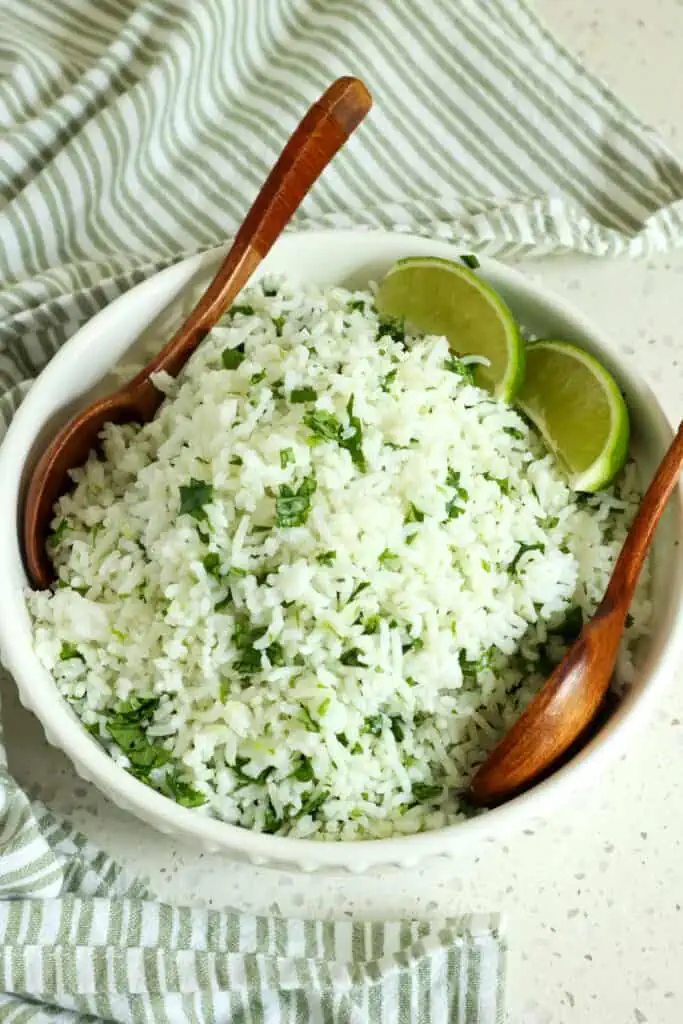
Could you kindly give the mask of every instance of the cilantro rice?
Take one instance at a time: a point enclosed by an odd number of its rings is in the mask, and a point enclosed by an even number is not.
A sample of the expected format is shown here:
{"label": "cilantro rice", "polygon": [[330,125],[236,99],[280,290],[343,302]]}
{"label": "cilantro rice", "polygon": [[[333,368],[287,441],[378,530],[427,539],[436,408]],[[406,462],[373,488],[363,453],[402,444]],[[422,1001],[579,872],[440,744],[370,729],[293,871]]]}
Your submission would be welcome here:
{"label": "cilantro rice", "polygon": [[[406,337],[401,326],[379,321],[370,294],[268,282],[250,289],[203,343],[177,381],[159,376],[157,385],[168,397],[154,421],[143,427],[106,427],[103,462],[93,457],[75,476],[77,488],[58,502],[51,544],[59,579],[54,591],[29,594],[37,654],[83,723],[121,766],[177,802],[247,828],[297,837],[350,840],[437,828],[469,814],[463,795],[475,766],[528,702],[601,597],[639,496],[633,465],[603,494],[583,499],[571,492],[557,463],[519,413],[474,386],[469,366],[452,356],[443,337]],[[650,610],[645,579],[633,610],[619,667],[622,683],[631,680],[636,642],[646,632]]]}

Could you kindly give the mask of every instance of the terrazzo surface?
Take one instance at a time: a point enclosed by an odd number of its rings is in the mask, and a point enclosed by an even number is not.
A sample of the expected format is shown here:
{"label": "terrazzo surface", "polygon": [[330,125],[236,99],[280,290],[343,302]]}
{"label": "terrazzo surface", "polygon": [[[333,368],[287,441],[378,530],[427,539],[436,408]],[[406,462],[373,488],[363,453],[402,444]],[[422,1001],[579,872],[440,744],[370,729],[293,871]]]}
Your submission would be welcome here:
{"label": "terrazzo surface", "polygon": [[[497,845],[486,843],[438,864],[406,873],[391,871],[375,878],[310,877],[259,869],[198,853],[152,831],[108,802],[76,776],[64,757],[47,746],[37,722],[19,706],[12,687],[3,686],[2,706],[12,771],[29,792],[72,818],[76,825],[134,871],[148,876],[161,898],[292,914],[375,917],[403,915],[427,916],[478,910],[501,910],[506,916],[509,941],[509,1021],[518,1024],[678,1024],[683,1018],[683,739],[683,670],[630,750],[576,800],[558,808],[551,818]],[[673,420],[683,407],[683,251],[641,264],[606,264],[566,258],[531,265],[527,270],[574,303],[601,326],[654,387]],[[683,143],[683,88],[680,81],[683,0],[651,0],[645,9],[635,0],[606,0],[598,5],[576,0],[542,0],[537,6],[562,39],[679,149]]]}

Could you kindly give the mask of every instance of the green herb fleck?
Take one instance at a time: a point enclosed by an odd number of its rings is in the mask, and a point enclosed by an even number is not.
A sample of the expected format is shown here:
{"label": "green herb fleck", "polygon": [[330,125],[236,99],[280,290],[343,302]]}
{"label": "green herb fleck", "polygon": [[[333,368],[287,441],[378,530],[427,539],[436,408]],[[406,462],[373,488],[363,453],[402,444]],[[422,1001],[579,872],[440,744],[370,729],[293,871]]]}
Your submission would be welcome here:
{"label": "green herb fleck", "polygon": [[317,436],[325,440],[340,442],[342,430],[342,425],[334,415],[322,410],[316,410],[305,414],[303,417],[303,423]]}
{"label": "green herb fleck", "polygon": [[292,773],[291,777],[301,782],[310,782],[314,777],[314,772],[311,760],[304,755],[301,755],[301,759],[299,765]]}
{"label": "green herb fleck", "polygon": [[385,549],[379,556],[378,560],[381,565],[385,566],[394,561],[398,558],[398,555],[389,549]]}
{"label": "green herb fleck", "polygon": [[290,402],[294,404],[302,404],[308,402],[315,401],[317,398],[317,392],[311,387],[307,386],[293,389],[290,394]]}
{"label": "green herb fleck", "polygon": [[160,703],[159,698],[134,698],[120,705],[118,710],[110,716],[106,727],[108,732],[114,741],[126,755],[130,761],[132,774],[145,779],[153,769],[161,767],[169,762],[171,755],[165,748],[152,742],[147,738],[146,729]]}
{"label": "green herb fleck", "polygon": [[59,522],[50,536],[49,541],[50,547],[57,547],[61,542],[61,540],[68,526],[68,521],[64,518],[59,521]]}
{"label": "green herb fleck", "polygon": [[336,551],[330,550],[320,554],[316,556],[316,561],[320,564],[328,567],[332,565],[336,558]]}
{"label": "green herb fleck", "polygon": [[432,803],[442,794],[443,790],[441,786],[425,783],[414,783],[412,786],[412,794],[419,803]]}
{"label": "green herb fleck", "polygon": [[451,355],[444,363],[444,369],[463,377],[469,384],[475,384],[475,368],[473,364],[466,364],[460,358],[455,355]]}
{"label": "green herb fleck", "polygon": [[280,454],[280,464],[282,469],[285,469],[289,464],[293,464],[295,461],[295,455],[294,451],[291,447],[287,448],[281,449]]}
{"label": "green herb fleck", "polygon": [[353,648],[343,653],[340,658],[340,663],[347,667],[362,667],[363,664],[360,659],[362,656],[363,652],[357,648]]}
{"label": "green herb fleck", "polygon": [[391,716],[391,730],[396,741],[398,743],[403,741],[405,733],[404,728],[404,724],[400,716]]}
{"label": "green herb fleck", "polygon": [[252,375],[250,382],[253,385],[257,384],[263,381],[267,374],[267,370],[262,370]]}
{"label": "green herb fleck", "polygon": [[297,490],[287,485],[282,485],[276,500],[276,525],[281,528],[290,528],[304,525],[308,517],[311,507],[311,499],[316,487],[315,477],[309,476],[304,479]]}
{"label": "green herb fleck", "polygon": [[324,804],[329,796],[329,791],[322,791],[316,795],[312,793],[302,802],[301,815],[309,815],[314,817]]}
{"label": "green herb fleck", "polygon": [[398,370],[395,368],[385,375],[381,382],[381,390],[386,393],[389,392],[397,376]]}
{"label": "green herb fleck", "polygon": [[209,483],[192,478],[189,485],[180,485],[180,501],[179,514],[188,514],[199,521],[205,520],[207,516],[205,506],[213,500],[214,492],[213,486]]}
{"label": "green herb fleck", "polygon": [[253,316],[255,311],[252,305],[246,304],[235,304],[230,308],[229,313],[233,316],[240,314],[244,316]]}
{"label": "green herb fleck", "polygon": [[220,571],[221,559],[217,552],[209,552],[201,561],[206,572],[217,580],[221,578],[221,573]]}
{"label": "green herb fleck", "polygon": [[320,732],[320,727],[318,721],[314,720],[308,708],[303,704],[299,704],[305,727],[309,732]]}
{"label": "green herb fleck", "polygon": [[284,824],[284,820],[279,818],[273,807],[273,806],[269,799],[264,817],[263,832],[269,834],[275,834]]}
{"label": "green herb fleck", "polygon": [[283,330],[286,320],[285,316],[280,316],[272,318],[273,325],[275,326],[277,336],[280,337],[282,336]]}
{"label": "green herb fleck", "polygon": [[230,464],[236,466],[243,466],[243,459],[239,455],[231,456]]}
{"label": "green herb fleck", "polygon": [[461,260],[468,268],[473,269],[478,269],[480,266],[480,262],[477,256],[470,253],[460,255]]}
{"label": "green herb fleck", "polygon": [[379,738],[382,735],[384,727],[384,716],[380,714],[377,715],[369,716],[365,718],[362,731]]}
{"label": "green herb fleck", "polygon": [[404,524],[417,523],[422,523],[425,518],[425,513],[412,503],[410,503],[408,511],[404,518]]}
{"label": "green herb fleck", "polygon": [[349,597],[349,602],[351,602],[357,598],[361,592],[370,587],[370,581],[363,581],[357,585],[351,593]]}
{"label": "green herb fleck", "polygon": [[339,441],[340,446],[349,451],[353,462],[362,473],[366,471],[366,462],[362,448],[362,427],[360,419],[353,414],[354,399],[352,395],[347,405],[347,412],[349,419],[350,433]]}
{"label": "green herb fleck", "polygon": [[224,369],[229,370],[236,370],[245,359],[244,347],[240,346],[232,349],[226,348],[223,352],[221,358]]}
{"label": "green herb fleck", "polygon": [[635,621],[633,615],[630,613],[628,613],[625,620],[626,628],[629,629],[633,626]]}
{"label": "green herb fleck", "polygon": [[508,573],[512,575],[516,573],[519,561],[526,554],[533,551],[545,552],[545,546],[540,543],[529,544],[521,543],[520,544],[518,551],[508,566]]}
{"label": "green herb fleck", "polygon": [[85,662],[85,659],[83,655],[75,645],[69,642],[63,642],[60,651],[60,660],[67,661],[67,660],[78,659]]}
{"label": "green herb fleck", "polygon": [[357,311],[365,314],[366,308],[366,301],[361,299],[359,300],[351,300],[347,307],[349,312],[353,312]]}
{"label": "green herb fleck", "polygon": [[267,633],[267,627],[254,627],[246,617],[241,617],[235,623],[233,635],[233,643],[239,653],[235,666],[236,670],[241,674],[246,675],[260,671],[262,664],[262,656],[264,651],[253,646]]}
{"label": "green herb fleck", "polygon": [[513,427],[504,427],[504,432],[516,439],[523,440],[525,436],[523,431]]}
{"label": "green herb fleck", "polygon": [[180,779],[177,768],[168,772],[164,781],[164,788],[168,790],[168,795],[183,807],[197,807],[206,803],[207,798],[190,784]]}
{"label": "green herb fleck", "polygon": [[403,320],[384,318],[380,318],[378,325],[378,338],[388,335],[394,341],[401,344],[405,344],[405,325]]}

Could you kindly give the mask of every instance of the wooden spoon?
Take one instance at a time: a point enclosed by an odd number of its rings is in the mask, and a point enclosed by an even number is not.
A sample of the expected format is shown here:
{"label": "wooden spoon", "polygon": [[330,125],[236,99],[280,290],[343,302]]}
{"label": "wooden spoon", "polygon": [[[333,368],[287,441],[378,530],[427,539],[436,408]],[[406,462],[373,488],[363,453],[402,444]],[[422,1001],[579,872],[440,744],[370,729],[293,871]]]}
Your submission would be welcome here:
{"label": "wooden spoon", "polygon": [[314,103],[292,135],[258,195],[214,279],[186,321],[160,353],[127,385],[86,409],[61,429],[36,465],[27,492],[23,518],[23,542],[25,566],[32,585],[39,589],[47,588],[55,576],[46,545],[56,500],[70,487],[69,471],[85,462],[106,423],[149,422],[164,399],[149,378],[161,369],[175,377],[204,337],[236,297],[275,242],[318,177],[370,110],[373,100],[361,80],[345,76],[333,83],[318,101]]}
{"label": "wooden spoon", "polygon": [[539,693],[477,771],[471,784],[470,796],[475,804],[493,807],[521,791],[549,770],[584,732],[598,711],[608,689],[615,665],[628,611],[638,579],[657,525],[675,485],[683,463],[683,423],[647,491],[621,551],[604,597],[595,615],[586,625],[575,643],[550,676]]}

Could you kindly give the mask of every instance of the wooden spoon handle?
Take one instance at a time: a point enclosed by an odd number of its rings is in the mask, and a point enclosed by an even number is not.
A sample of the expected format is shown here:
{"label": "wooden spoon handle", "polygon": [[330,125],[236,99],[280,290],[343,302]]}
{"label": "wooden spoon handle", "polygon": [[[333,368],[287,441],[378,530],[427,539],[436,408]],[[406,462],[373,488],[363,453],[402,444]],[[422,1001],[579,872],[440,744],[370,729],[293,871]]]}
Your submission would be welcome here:
{"label": "wooden spoon handle", "polygon": [[622,606],[625,615],[628,608],[651,543],[653,536],[666,504],[675,486],[683,464],[683,423],[681,423],[675,438],[660,465],[643,499],[617,561],[600,610],[606,612]]}
{"label": "wooden spoon handle", "polygon": [[149,379],[150,374],[163,370],[175,377],[189,356],[233,301],[282,232],[312,186],[333,157],[365,117],[372,105],[371,95],[361,81],[352,77],[342,77],[333,83],[307,113],[290,138],[255,200],[228,253],[210,285],[186,321],[158,355],[130,384],[135,393],[135,403],[143,410],[149,401],[158,406],[158,396]]}

